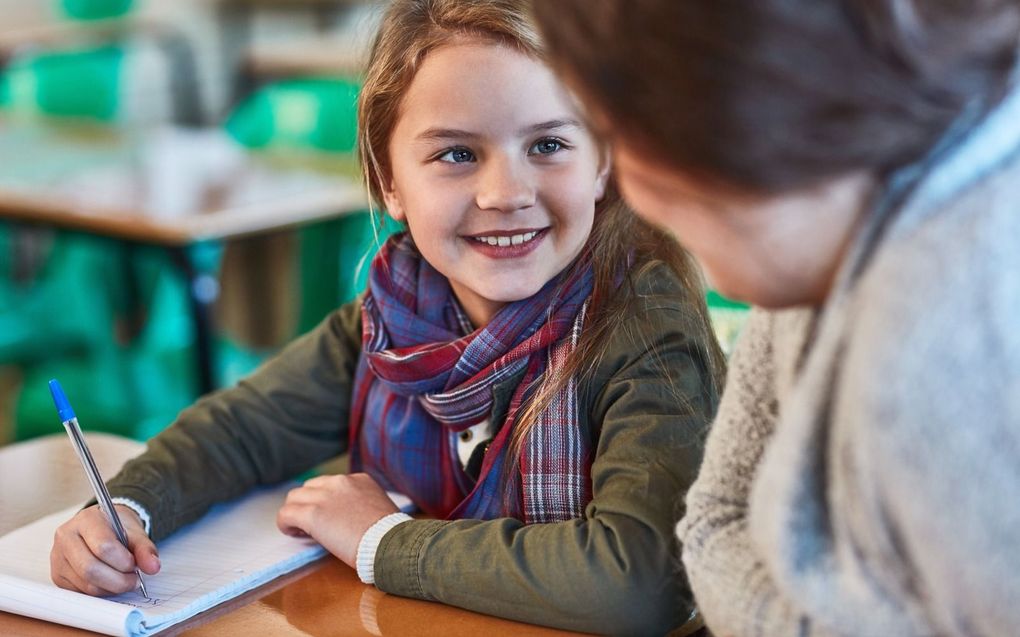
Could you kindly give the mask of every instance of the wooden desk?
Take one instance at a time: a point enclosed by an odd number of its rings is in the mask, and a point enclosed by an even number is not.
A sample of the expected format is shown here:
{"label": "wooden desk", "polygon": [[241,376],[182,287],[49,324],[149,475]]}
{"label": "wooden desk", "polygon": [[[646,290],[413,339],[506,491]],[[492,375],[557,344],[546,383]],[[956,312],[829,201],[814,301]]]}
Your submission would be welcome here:
{"label": "wooden desk", "polygon": [[219,289],[212,277],[196,266],[187,247],[200,241],[229,239],[276,231],[367,209],[367,199],[352,159],[317,164],[314,168],[289,160],[256,156],[237,147],[220,129],[189,129],[169,127],[151,131],[122,131],[79,124],[38,124],[0,119],[0,219],[86,232],[131,242],[163,246],[186,278],[196,336],[198,392],[203,394],[214,389],[211,313]]}
{"label": "wooden desk", "polygon": [[[331,556],[172,628],[160,635],[187,635],[191,637],[244,637],[271,635],[275,637],[419,635],[448,637],[502,634],[537,636],[568,635],[561,631],[499,619],[435,603],[390,596],[360,582],[353,570]],[[39,517],[89,499],[89,488],[66,436],[60,434],[0,448],[0,535]],[[101,472],[111,477],[122,464],[145,447],[141,443],[105,434],[91,434],[86,436]],[[60,637],[92,634],[85,631],[0,612],[0,635],[24,637]]]}
{"label": "wooden desk", "polygon": [[235,144],[220,129],[191,129],[167,127],[149,131],[122,131],[100,126],[52,123],[45,125],[0,119],[0,218],[81,231],[149,244],[183,246],[210,239],[226,239],[274,231],[367,209],[367,199],[351,159],[315,165],[248,153]]}

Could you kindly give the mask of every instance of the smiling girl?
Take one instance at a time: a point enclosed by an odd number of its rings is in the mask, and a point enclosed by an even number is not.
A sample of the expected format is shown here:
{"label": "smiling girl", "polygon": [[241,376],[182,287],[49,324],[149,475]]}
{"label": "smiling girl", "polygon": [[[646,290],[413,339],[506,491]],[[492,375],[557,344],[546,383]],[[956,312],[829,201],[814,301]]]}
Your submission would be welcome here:
{"label": "smiling girl", "polygon": [[[111,534],[95,508],[86,509],[62,527],[53,549],[53,578],[59,585],[99,595],[133,588],[135,563],[150,574],[159,569],[153,541],[198,517],[213,503],[237,496],[254,486],[290,478],[348,449],[353,475],[316,477],[290,493],[277,518],[286,533],[309,535],[385,592],[440,601],[509,618],[591,632],[661,633],[692,618],[693,606],[679,566],[671,526],[699,466],[706,425],[714,412],[723,364],[708,323],[697,272],[675,242],[632,216],[615,195],[605,151],[582,124],[573,100],[544,64],[540,45],[518,1],[405,0],[392,3],[378,37],[360,100],[360,146],[370,192],[408,231],[387,241],[373,263],[365,297],[341,308],[238,386],[200,400],[110,482],[131,534],[131,551],[92,554]],[[406,493],[431,519],[416,520],[397,512],[384,490]]]}

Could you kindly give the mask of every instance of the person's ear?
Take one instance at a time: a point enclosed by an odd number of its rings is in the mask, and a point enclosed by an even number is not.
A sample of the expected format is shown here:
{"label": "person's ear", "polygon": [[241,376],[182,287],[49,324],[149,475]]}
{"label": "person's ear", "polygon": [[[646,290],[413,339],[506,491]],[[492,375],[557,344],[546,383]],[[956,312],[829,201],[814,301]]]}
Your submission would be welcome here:
{"label": "person's ear", "polygon": [[393,185],[392,179],[391,179],[384,185],[382,193],[387,214],[396,221],[401,223],[406,222],[406,214],[400,197]]}

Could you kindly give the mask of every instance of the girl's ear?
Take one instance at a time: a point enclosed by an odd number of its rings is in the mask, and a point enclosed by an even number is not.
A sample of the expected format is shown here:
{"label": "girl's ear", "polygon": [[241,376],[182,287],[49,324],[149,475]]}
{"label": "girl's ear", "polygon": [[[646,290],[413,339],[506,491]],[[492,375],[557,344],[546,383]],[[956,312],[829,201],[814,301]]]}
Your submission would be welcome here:
{"label": "girl's ear", "polygon": [[406,221],[406,214],[399,196],[393,187],[392,179],[383,189],[383,198],[387,213],[396,221],[401,223]]}

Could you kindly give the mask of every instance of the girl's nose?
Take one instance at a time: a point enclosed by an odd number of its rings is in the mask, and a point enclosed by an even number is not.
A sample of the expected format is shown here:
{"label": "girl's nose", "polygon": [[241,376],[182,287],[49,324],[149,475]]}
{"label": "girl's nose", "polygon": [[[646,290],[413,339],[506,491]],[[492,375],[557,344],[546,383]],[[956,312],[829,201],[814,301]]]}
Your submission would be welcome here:
{"label": "girl's nose", "polygon": [[476,203],[481,210],[489,209],[510,212],[534,206],[536,198],[536,188],[528,167],[519,165],[509,158],[492,158],[484,167],[479,178]]}

